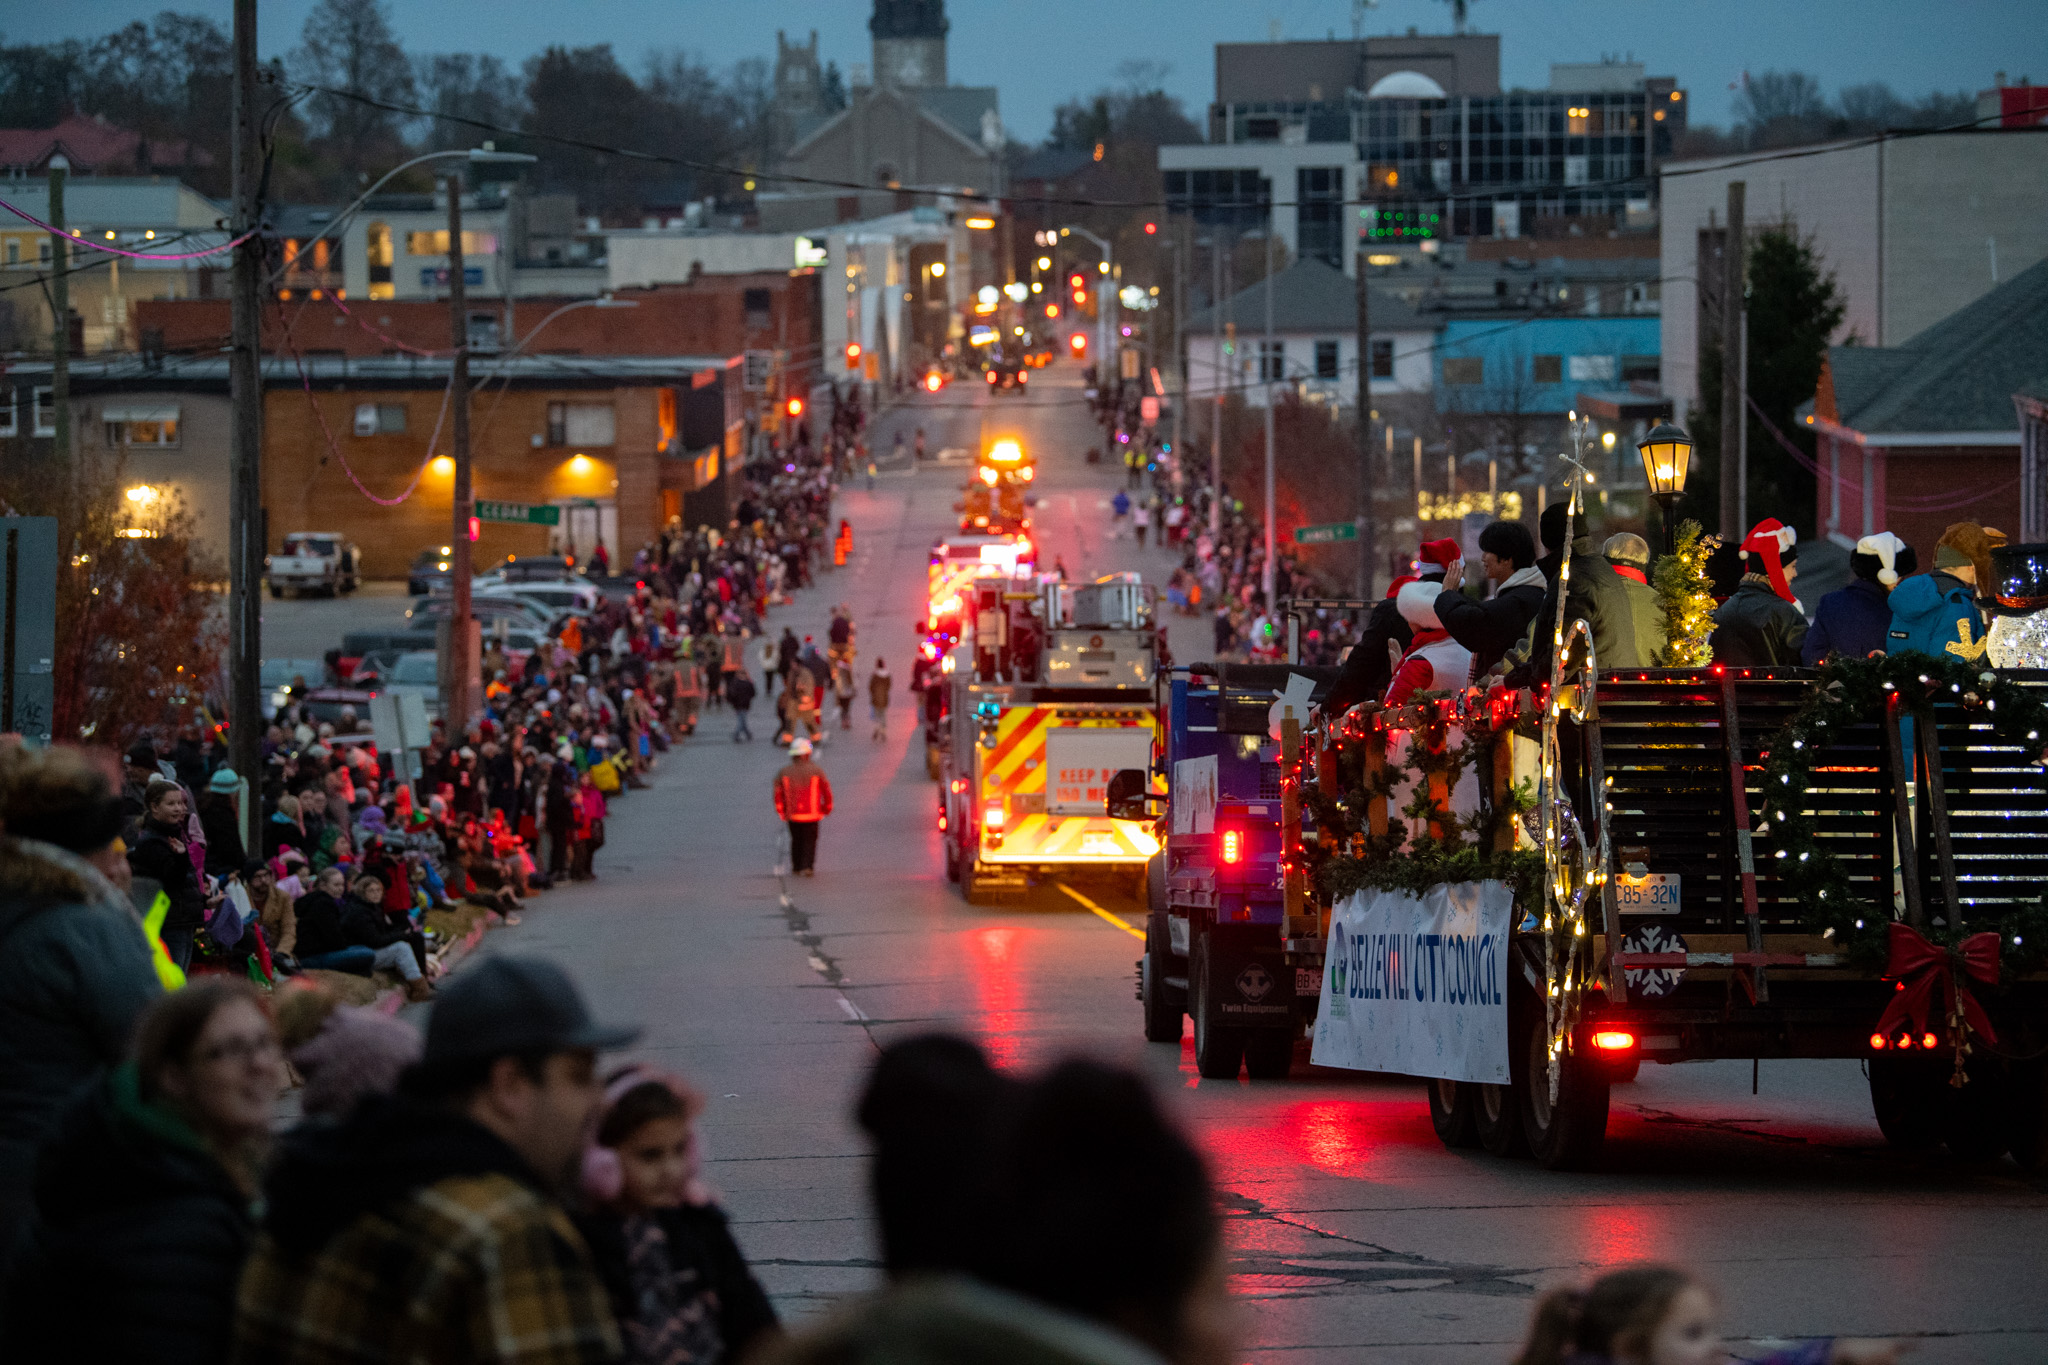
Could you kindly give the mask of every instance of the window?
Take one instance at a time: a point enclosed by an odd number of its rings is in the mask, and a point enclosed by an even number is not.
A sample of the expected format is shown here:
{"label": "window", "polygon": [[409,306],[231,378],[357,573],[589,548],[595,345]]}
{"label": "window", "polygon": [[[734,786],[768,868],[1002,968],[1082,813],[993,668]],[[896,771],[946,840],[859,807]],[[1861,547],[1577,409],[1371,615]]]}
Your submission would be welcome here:
{"label": "window", "polygon": [[38,242],[38,261],[39,265],[47,266],[51,263],[53,252],[52,244],[46,236]]}
{"label": "window", "polygon": [[52,388],[44,386],[38,386],[33,389],[33,436],[55,436],[55,407]]}
{"label": "window", "polygon": [[1558,355],[1539,355],[1532,356],[1532,381],[1537,384],[1557,384],[1562,382],[1562,357]]}
{"label": "window", "polygon": [[494,313],[473,313],[468,314],[467,325],[467,344],[472,354],[496,354],[501,348],[500,318]]}
{"label": "window", "polygon": [[771,325],[771,290],[764,288],[748,288],[743,291],[744,325],[750,329],[765,329]]}
{"label": "window", "polygon": [[1282,339],[1269,342],[1261,340],[1256,343],[1259,366],[1259,377],[1262,382],[1275,382],[1285,378],[1285,343]]}
{"label": "window", "polygon": [[362,437],[386,434],[404,434],[407,429],[407,412],[405,404],[359,404],[355,411],[355,435]]}
{"label": "window", "polygon": [[1374,379],[1392,379],[1394,375],[1394,358],[1393,343],[1391,339],[1373,339],[1370,344],[1371,350],[1371,364],[1370,377]]}
{"label": "window", "polygon": [[21,255],[20,248],[20,239],[11,237],[6,244],[6,259],[9,266],[19,265]]}
{"label": "window", "polygon": [[391,231],[387,223],[373,222],[366,228],[366,254],[368,271],[369,295],[370,300],[387,300],[396,297],[393,276],[394,255]]}
{"label": "window", "polygon": [[1642,382],[1657,383],[1661,381],[1661,361],[1658,355],[1624,355],[1621,359],[1621,379],[1625,382]]}
{"label": "window", "polygon": [[1616,357],[1611,355],[1576,355],[1569,358],[1569,378],[1574,381],[1614,381],[1617,372]]}
{"label": "window", "polygon": [[1342,167],[1304,167],[1297,170],[1297,252],[1300,256],[1321,259],[1333,265],[1341,265],[1343,248],[1342,213],[1344,194],[1344,172]]}
{"label": "window", "polygon": [[[449,232],[445,229],[408,232],[406,238],[407,254],[415,256],[445,256],[449,254]],[[466,230],[462,234],[462,251],[465,256],[495,254],[499,246],[496,233]]]}
{"label": "window", "polygon": [[106,444],[110,447],[137,446],[176,447],[179,443],[181,410],[177,404],[129,405],[106,404],[102,407],[101,414]]}
{"label": "window", "polygon": [[1588,156],[1578,155],[1569,155],[1563,158],[1563,182],[1566,187],[1583,186],[1589,183],[1590,175],[1590,164]]}
{"label": "window", "polygon": [[1483,357],[1446,357],[1443,363],[1444,380],[1448,385],[1476,385],[1485,383]]}
{"label": "window", "polygon": [[14,389],[10,386],[0,391],[0,437],[11,437],[17,435],[18,429],[16,414],[16,397]]}
{"label": "window", "polygon": [[1339,376],[1339,342],[1332,340],[1320,340],[1315,343],[1315,373],[1317,380],[1336,380]]}
{"label": "window", "polygon": [[612,404],[549,403],[546,443],[552,446],[609,446],[615,444],[615,419]]}

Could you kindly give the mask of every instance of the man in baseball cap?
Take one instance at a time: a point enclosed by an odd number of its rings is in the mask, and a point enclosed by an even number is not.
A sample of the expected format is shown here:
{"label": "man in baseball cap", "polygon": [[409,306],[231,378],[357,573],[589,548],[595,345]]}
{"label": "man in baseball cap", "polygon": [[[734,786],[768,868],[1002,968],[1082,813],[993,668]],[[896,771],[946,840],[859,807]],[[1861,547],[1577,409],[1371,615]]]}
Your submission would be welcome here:
{"label": "man in baseball cap", "polygon": [[623,1351],[610,1303],[588,1251],[558,1200],[578,1166],[586,1127],[600,1099],[596,1054],[632,1042],[639,1030],[596,1022],[566,972],[543,959],[507,955],[471,964],[437,996],[420,1063],[407,1072],[398,1095],[370,1095],[339,1125],[304,1125],[289,1137],[268,1183],[268,1217],[241,1283],[235,1330],[237,1358],[269,1362],[467,1360],[614,1361]]}

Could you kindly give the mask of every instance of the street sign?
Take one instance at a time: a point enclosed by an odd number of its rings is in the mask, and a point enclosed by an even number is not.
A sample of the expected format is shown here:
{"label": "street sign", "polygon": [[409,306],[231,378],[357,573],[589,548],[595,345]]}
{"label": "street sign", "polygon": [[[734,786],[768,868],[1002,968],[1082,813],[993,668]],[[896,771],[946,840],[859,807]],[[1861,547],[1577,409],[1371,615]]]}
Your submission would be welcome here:
{"label": "street sign", "polygon": [[1299,527],[1293,533],[1294,542],[1299,545],[1322,544],[1357,540],[1358,528],[1355,522],[1342,522]]}
{"label": "street sign", "polygon": [[560,524],[561,508],[553,505],[532,505],[505,501],[477,500],[475,506],[477,519],[481,521],[556,526]]}

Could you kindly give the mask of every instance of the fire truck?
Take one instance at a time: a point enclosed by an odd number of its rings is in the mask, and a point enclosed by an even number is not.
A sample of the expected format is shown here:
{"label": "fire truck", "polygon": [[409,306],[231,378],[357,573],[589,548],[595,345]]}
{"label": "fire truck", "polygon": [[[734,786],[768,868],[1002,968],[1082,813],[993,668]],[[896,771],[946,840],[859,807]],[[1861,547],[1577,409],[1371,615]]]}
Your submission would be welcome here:
{"label": "fire truck", "polygon": [[1028,490],[1035,476],[1035,463],[1019,438],[984,434],[976,466],[966,485],[962,501],[955,507],[961,514],[960,529],[963,534],[1024,535],[1030,530]]}
{"label": "fire truck", "polygon": [[1080,871],[1114,874],[1141,894],[1149,861],[1160,848],[1145,819],[1112,819],[1106,809],[1108,779],[1123,769],[1150,769],[1158,734],[1154,687],[1159,654],[1150,591],[1135,574],[1116,574],[1082,585],[987,576],[975,580],[960,642],[945,657],[941,685],[948,687],[939,809],[947,873],[971,904],[1026,890],[1035,879]]}

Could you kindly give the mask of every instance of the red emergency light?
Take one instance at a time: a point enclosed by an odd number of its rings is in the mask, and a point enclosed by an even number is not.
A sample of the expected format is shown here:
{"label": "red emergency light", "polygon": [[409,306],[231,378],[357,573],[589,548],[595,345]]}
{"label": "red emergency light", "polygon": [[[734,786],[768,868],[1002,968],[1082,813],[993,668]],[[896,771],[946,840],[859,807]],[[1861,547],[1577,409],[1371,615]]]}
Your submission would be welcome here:
{"label": "red emergency light", "polygon": [[1234,828],[1223,831],[1220,840],[1220,858],[1225,865],[1236,865],[1244,859],[1244,840],[1242,831]]}

